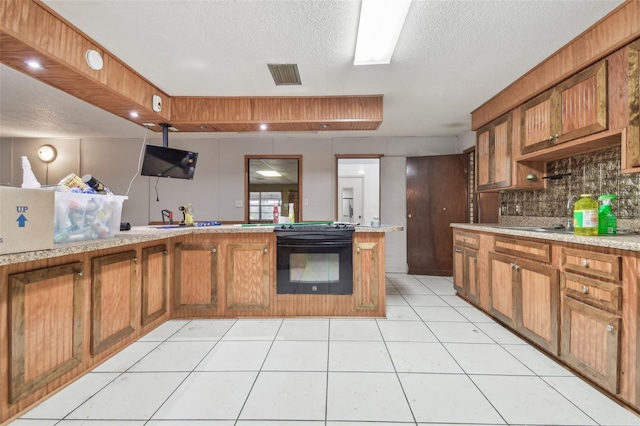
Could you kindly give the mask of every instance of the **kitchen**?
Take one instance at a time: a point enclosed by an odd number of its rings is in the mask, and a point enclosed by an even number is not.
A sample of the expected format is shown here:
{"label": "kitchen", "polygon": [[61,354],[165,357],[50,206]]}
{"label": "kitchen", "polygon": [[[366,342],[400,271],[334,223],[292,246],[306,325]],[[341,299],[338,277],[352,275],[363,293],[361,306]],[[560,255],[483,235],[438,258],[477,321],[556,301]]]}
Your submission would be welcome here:
{"label": "kitchen", "polygon": [[[247,139],[240,137],[225,139],[193,138],[179,137],[173,132],[170,138],[171,146],[193,150],[193,144],[198,143],[200,152],[204,152],[218,169],[213,169],[209,175],[208,167],[204,175],[208,182],[217,182],[217,186],[206,184],[206,189],[186,185],[182,182],[160,182],[158,197],[162,199],[167,192],[175,207],[201,198],[201,193],[213,193],[217,198],[202,206],[195,205],[196,216],[205,211],[203,220],[243,221],[243,207],[237,208],[235,201],[243,198],[244,186],[244,173],[242,169],[242,160],[246,154],[271,155],[298,153],[315,160],[304,163],[304,172],[310,176],[321,175],[326,179],[303,179],[303,194],[314,194],[309,199],[309,205],[303,205],[303,217],[305,221],[320,220],[334,216],[335,195],[332,188],[335,177],[333,163],[335,154],[382,154],[382,176],[385,177],[381,191],[381,199],[386,200],[403,190],[404,167],[402,157],[416,155],[434,155],[458,152],[475,143],[475,138],[472,134],[465,137],[361,137],[354,141],[346,137],[332,137],[327,148],[325,139],[311,135],[304,138],[271,138],[261,135]],[[90,171],[113,188],[123,188],[120,193],[124,192],[131,175],[118,163],[118,173],[114,177],[113,162],[102,161],[110,152],[119,151],[126,154],[118,157],[119,162],[124,157],[136,159],[143,139],[129,137],[124,139],[99,138],[88,140],[80,139],[56,142],[62,144],[63,148],[70,147],[73,155],[66,170],[82,165],[82,172]],[[134,224],[160,220],[160,209],[168,207],[157,201],[154,184],[150,181],[141,185],[137,181],[139,192],[131,192],[124,209],[131,209],[132,213],[142,211],[141,215],[129,220]],[[395,204],[381,203],[381,216],[386,223],[406,223],[402,202]],[[32,140],[23,144],[11,143],[15,164],[15,154],[32,155],[44,141]],[[13,167],[13,176],[5,181],[5,169],[3,165],[2,182],[14,182],[20,175],[20,171]],[[400,251],[406,250],[400,241],[395,247]],[[398,271],[403,271],[402,259],[398,259]],[[393,168],[385,174],[385,161]],[[387,265],[387,272],[393,272],[392,265]],[[396,252],[392,248],[389,241],[388,252]],[[40,168],[39,176],[43,176],[43,164]],[[9,149],[3,143],[3,153]],[[463,138],[468,145],[460,145]],[[399,179],[387,179],[388,175]],[[50,169],[52,180],[54,175]]]}

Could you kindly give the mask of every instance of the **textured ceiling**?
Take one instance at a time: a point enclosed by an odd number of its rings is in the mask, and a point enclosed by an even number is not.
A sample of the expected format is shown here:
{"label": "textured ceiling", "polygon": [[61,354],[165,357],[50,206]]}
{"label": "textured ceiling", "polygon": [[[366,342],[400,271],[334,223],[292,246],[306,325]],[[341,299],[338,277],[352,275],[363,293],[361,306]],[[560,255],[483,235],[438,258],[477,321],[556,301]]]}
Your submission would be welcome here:
{"label": "textured ceiling", "polygon": [[[376,132],[320,132],[313,137],[378,136],[451,136],[470,130],[470,112],[571,40],[620,4],[619,0],[442,1],[414,0],[390,65],[354,66],[353,60],[360,2],[356,0],[198,0],[135,1],[131,0],[44,0],[44,3],[168,94],[174,96],[287,96],[384,94],[384,122]],[[140,127],[72,98],[2,65],[0,69],[0,136],[77,137],[138,137],[144,131]],[[297,63],[303,83],[299,86],[275,86],[266,63]],[[236,134],[219,134],[215,137],[244,136]]]}

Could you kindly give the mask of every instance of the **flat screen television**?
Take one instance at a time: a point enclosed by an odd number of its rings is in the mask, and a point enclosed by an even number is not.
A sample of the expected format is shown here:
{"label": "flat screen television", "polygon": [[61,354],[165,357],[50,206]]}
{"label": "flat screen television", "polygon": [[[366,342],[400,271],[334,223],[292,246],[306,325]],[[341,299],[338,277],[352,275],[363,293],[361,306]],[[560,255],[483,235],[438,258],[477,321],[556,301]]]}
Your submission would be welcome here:
{"label": "flat screen television", "polygon": [[141,175],[146,176],[162,177],[184,179],[193,179],[198,156],[197,152],[188,151],[160,146],[150,145],[146,145],[142,168]]}

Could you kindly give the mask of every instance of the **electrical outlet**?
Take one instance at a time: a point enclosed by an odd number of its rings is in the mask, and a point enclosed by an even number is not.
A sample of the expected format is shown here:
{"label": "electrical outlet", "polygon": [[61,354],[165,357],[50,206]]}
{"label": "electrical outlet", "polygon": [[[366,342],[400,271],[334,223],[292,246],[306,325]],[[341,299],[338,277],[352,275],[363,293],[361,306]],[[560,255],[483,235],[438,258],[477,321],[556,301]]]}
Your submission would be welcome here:
{"label": "electrical outlet", "polygon": [[308,205],[309,201],[308,198],[305,198],[304,200],[304,204],[305,206]]}
{"label": "electrical outlet", "polygon": [[235,207],[238,208],[242,208],[243,206],[243,201],[241,200],[235,200]]}

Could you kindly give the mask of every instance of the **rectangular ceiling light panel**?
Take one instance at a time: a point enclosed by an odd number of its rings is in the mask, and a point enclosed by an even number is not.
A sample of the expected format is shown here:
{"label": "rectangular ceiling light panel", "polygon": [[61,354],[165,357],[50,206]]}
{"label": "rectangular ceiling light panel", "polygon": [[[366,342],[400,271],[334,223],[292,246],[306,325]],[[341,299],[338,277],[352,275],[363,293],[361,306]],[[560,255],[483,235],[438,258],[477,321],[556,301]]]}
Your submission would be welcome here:
{"label": "rectangular ceiling light panel", "polygon": [[267,64],[276,85],[301,85],[301,81],[298,69],[297,64]]}
{"label": "rectangular ceiling light panel", "polygon": [[355,65],[389,64],[409,9],[412,0],[362,0],[354,62]]}

